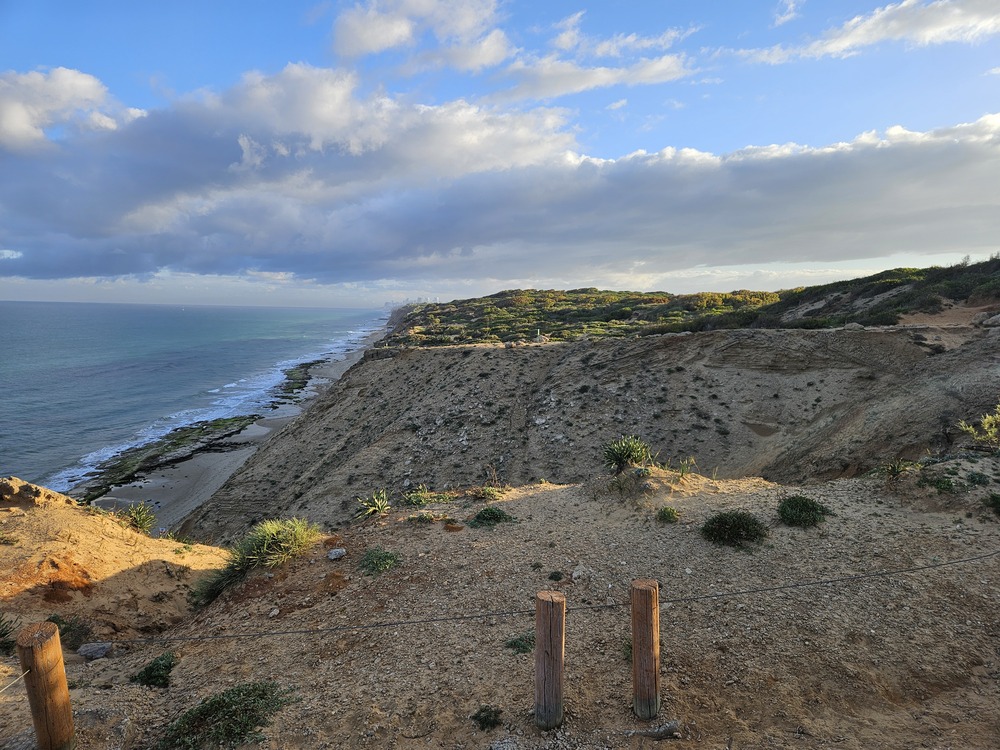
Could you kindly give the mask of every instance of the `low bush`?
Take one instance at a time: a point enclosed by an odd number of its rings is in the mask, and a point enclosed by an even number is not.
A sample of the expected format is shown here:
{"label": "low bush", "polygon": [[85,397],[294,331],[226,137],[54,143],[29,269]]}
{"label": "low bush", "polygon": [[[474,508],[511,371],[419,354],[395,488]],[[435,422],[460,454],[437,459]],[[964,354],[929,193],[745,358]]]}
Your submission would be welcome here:
{"label": "low bush", "polygon": [[501,725],[501,719],[502,709],[487,705],[483,705],[470,717],[477,725],[481,731],[486,731]]}
{"label": "low bush", "polygon": [[523,654],[530,653],[534,650],[535,644],[535,634],[533,630],[530,630],[509,639],[505,643],[505,647],[511,649],[516,653]]}
{"label": "low bush", "polygon": [[630,467],[642,467],[652,463],[652,454],[649,445],[635,435],[623,436],[604,445],[603,454],[605,466],[615,475],[621,474]]}
{"label": "low bush", "polygon": [[479,511],[468,523],[469,526],[475,528],[492,527],[499,523],[516,521],[515,517],[509,514],[505,511],[495,506],[487,506]]}
{"label": "low bush", "polygon": [[374,547],[366,550],[359,563],[359,566],[364,572],[375,575],[385,572],[392,569],[401,563],[401,557],[396,553],[378,547]]}
{"label": "low bush", "polygon": [[171,652],[167,652],[155,658],[141,670],[130,677],[130,682],[136,683],[147,686],[165,688],[169,686],[170,680],[170,672],[177,662],[176,656]]}
{"label": "low bush", "polygon": [[711,542],[729,546],[740,547],[749,542],[755,543],[760,542],[766,537],[768,532],[766,525],[749,512],[737,510],[717,513],[706,520],[701,529],[702,535]]}
{"label": "low bush", "polygon": [[972,437],[976,443],[991,451],[1000,451],[1000,404],[998,404],[993,413],[982,415],[977,422],[968,423],[963,420],[958,425],[959,429]]}
{"label": "low bush", "polygon": [[229,559],[225,567],[207,576],[194,587],[193,596],[198,603],[207,604],[214,600],[227,588],[243,580],[253,570],[261,567],[274,568],[306,552],[321,536],[319,526],[301,519],[294,518],[283,520],[269,520],[259,523],[229,551]]}
{"label": "low bush", "polygon": [[507,491],[502,487],[487,484],[468,488],[464,493],[467,498],[478,501],[491,502],[501,499]]}
{"label": "low bush", "polygon": [[784,499],[778,504],[778,515],[782,522],[789,526],[804,527],[812,527],[823,521],[827,515],[832,515],[830,509],[816,501],[804,496],[792,496]]}
{"label": "low bush", "polygon": [[997,515],[1000,516],[1000,494],[996,493],[991,493],[988,497],[983,500],[984,504]]}
{"label": "low bush", "polygon": [[292,703],[291,690],[282,688],[274,682],[266,681],[239,685],[205,699],[198,705],[183,714],[169,726],[157,746],[157,750],[197,750],[203,748],[234,748],[265,739],[258,729],[270,724],[272,716],[285,705]]}

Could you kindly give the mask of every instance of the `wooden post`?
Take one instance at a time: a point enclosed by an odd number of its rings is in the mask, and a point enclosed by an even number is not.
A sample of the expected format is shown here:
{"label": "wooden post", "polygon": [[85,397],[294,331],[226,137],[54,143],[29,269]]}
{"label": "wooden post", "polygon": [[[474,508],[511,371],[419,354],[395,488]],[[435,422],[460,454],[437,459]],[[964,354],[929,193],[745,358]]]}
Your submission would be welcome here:
{"label": "wooden post", "polygon": [[633,692],[633,708],[637,717],[646,720],[655,718],[660,708],[660,661],[658,587],[658,581],[651,579],[639,579],[633,581],[630,589],[632,630]]}
{"label": "wooden post", "polygon": [[20,630],[16,638],[16,648],[22,671],[26,671],[25,682],[36,735],[37,749],[42,750],[72,750],[75,744],[73,719],[58,629],[53,622],[43,622],[26,626]]}
{"label": "wooden post", "polygon": [[564,709],[564,668],[566,599],[562,593],[555,591],[541,591],[536,595],[535,652],[535,720],[538,727],[544,730],[555,728],[562,724]]}

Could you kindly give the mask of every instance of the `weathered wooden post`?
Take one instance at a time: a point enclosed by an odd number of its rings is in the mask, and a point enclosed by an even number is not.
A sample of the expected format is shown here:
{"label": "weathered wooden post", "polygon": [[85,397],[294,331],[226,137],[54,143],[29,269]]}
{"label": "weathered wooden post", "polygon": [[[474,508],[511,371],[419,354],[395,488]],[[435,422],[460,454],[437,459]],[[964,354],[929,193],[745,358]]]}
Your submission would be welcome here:
{"label": "weathered wooden post", "polygon": [[630,589],[632,630],[633,706],[636,716],[641,719],[652,719],[658,714],[660,703],[660,661],[658,587],[658,582],[653,579],[638,579],[633,581]]}
{"label": "weathered wooden post", "polygon": [[53,622],[43,622],[26,626],[19,631],[15,643],[22,671],[27,672],[24,678],[39,750],[71,750],[75,745],[75,734],[67,682],[58,629]]}
{"label": "weathered wooden post", "polygon": [[536,595],[535,652],[535,725],[544,730],[555,728],[562,724],[564,709],[564,668],[566,600],[564,594],[554,591],[541,591]]}

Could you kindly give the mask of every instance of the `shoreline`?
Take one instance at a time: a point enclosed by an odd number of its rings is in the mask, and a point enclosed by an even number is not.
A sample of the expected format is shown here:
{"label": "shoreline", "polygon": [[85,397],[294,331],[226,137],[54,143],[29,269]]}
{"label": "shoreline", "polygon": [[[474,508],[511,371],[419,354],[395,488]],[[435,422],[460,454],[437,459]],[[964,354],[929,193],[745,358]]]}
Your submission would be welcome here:
{"label": "shoreline", "polygon": [[106,510],[115,510],[146,501],[153,506],[157,521],[152,535],[160,536],[180,526],[184,519],[210,499],[223,484],[245,464],[254,453],[286,424],[304,415],[313,401],[334,384],[389,332],[393,319],[391,315],[385,325],[374,331],[341,360],[327,360],[310,367],[308,381],[295,402],[291,403],[276,399],[276,407],[271,413],[262,416],[236,434],[212,439],[195,447],[189,457],[169,463],[144,473],[131,482],[111,486],[107,492],[93,501],[91,505]]}

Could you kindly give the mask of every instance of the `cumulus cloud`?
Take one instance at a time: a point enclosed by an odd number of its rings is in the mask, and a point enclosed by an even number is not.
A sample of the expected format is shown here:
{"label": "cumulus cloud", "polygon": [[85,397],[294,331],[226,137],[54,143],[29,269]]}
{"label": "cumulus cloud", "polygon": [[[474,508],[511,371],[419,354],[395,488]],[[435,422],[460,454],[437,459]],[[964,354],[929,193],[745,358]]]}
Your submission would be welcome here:
{"label": "cumulus cloud", "polygon": [[993,249],[1000,230],[1000,115],[989,115],[969,124],[923,132],[896,127],[819,148],[788,144],[716,154],[690,149],[670,149],[603,160],[580,155],[566,111],[542,107],[506,110],[458,100],[435,106],[417,105],[404,98],[361,94],[352,73],[291,64],[274,75],[251,74],[228,91],[180,100],[170,107],[72,141],[72,148],[0,152],[0,268],[4,275],[38,279],[203,274],[338,284],[419,286],[428,278],[442,287],[469,279],[494,279],[497,286],[533,279],[579,285],[626,272],[647,279],[695,266],[797,261],[807,256],[830,263],[902,251],[979,253]]}
{"label": "cumulus cloud", "polygon": [[79,71],[58,67],[48,71],[34,71],[26,73],[6,72],[0,74],[0,148],[21,149],[40,146],[48,141],[47,130],[56,126],[69,126],[83,130],[113,130],[119,126],[119,120],[128,121],[144,114],[138,110],[125,110],[116,118],[105,87],[97,78]]}
{"label": "cumulus cloud", "polygon": [[753,61],[778,64],[801,58],[846,57],[856,54],[863,49],[886,41],[905,42],[919,46],[937,45],[948,43],[975,43],[1000,33],[1000,8],[994,0],[903,0],[898,3],[883,6],[869,14],[856,16],[840,27],[828,31],[821,38],[800,46],[779,45],[765,49],[741,50],[739,54]]}

